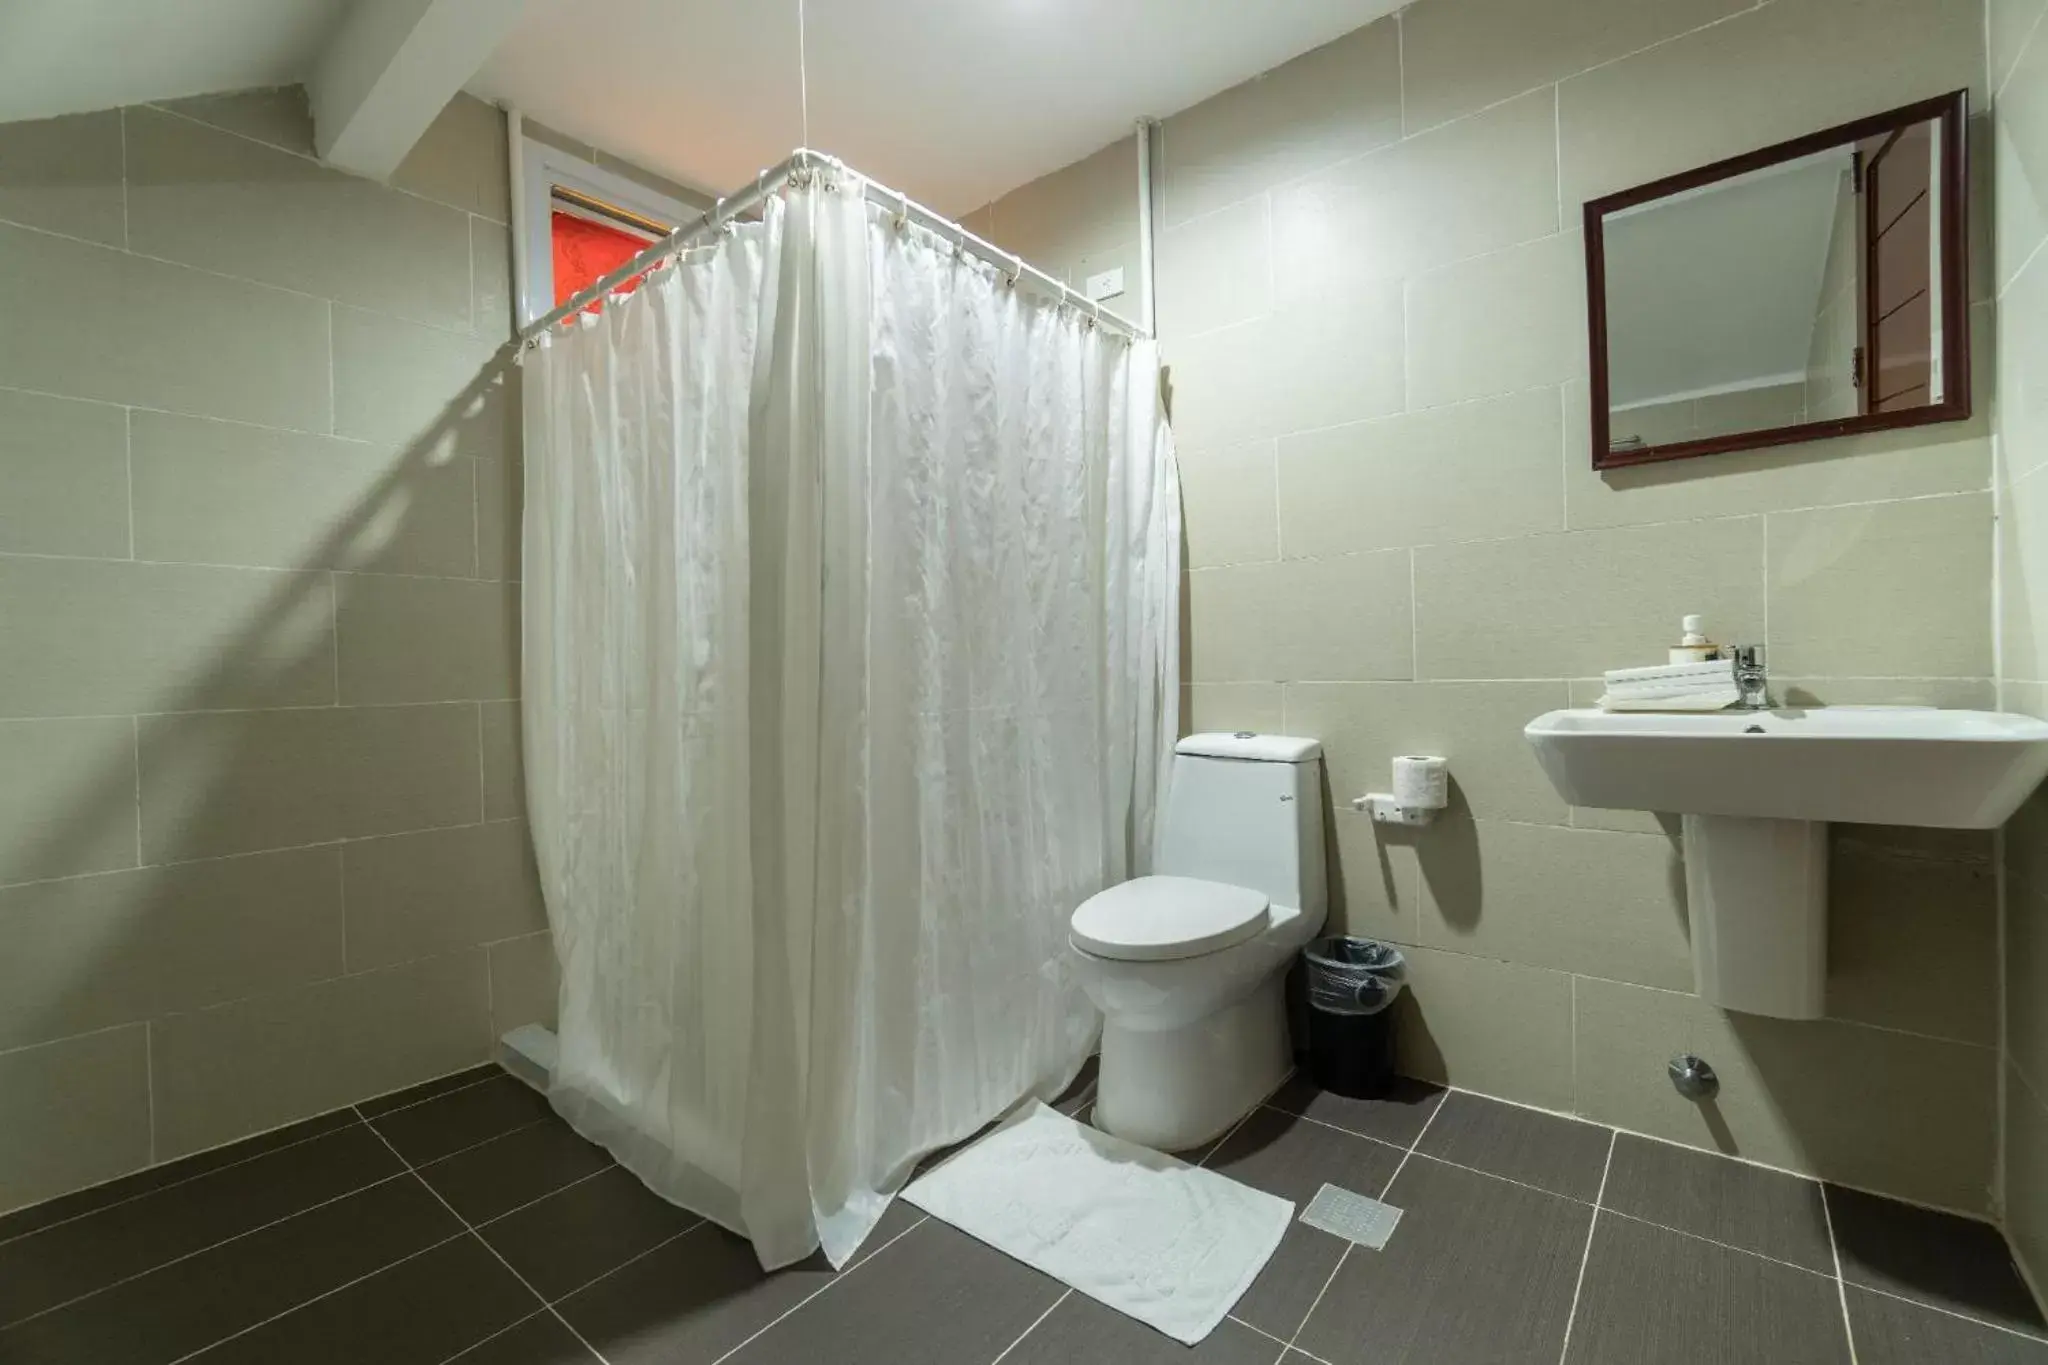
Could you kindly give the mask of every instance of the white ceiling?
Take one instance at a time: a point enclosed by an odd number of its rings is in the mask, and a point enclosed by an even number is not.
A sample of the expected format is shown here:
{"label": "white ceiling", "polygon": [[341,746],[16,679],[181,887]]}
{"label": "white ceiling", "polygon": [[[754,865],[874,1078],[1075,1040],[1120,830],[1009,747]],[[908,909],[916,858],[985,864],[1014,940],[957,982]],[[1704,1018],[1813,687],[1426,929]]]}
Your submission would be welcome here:
{"label": "white ceiling", "polygon": [[1233,0],[804,0],[809,97],[809,135],[803,134],[798,75],[797,0],[530,0],[520,22],[467,87],[484,98],[506,102],[556,129],[698,188],[719,192],[740,185],[806,142],[946,212],[961,213],[1127,134],[1137,116],[1173,113],[1396,9],[1399,0],[1292,0],[1246,4]]}
{"label": "white ceiling", "polygon": [[1611,404],[1633,404],[1804,373],[1837,202],[1851,155],[1845,146],[1608,217],[1604,224]]}
{"label": "white ceiling", "polygon": [[104,109],[123,104],[300,82],[341,11],[345,0],[0,0],[0,122]]}

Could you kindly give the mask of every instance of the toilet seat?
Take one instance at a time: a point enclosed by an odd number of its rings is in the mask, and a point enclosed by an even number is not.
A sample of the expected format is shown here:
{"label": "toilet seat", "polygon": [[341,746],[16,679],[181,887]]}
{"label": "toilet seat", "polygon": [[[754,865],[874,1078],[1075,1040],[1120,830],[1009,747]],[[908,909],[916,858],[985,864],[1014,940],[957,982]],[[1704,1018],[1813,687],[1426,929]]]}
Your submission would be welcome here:
{"label": "toilet seat", "polygon": [[1160,875],[1137,878],[1107,889],[1086,900],[1073,914],[1070,929],[1074,946],[1095,956],[1116,961],[1176,961],[1210,954],[1254,938],[1268,925],[1269,897],[1255,890],[1230,884],[1180,876]]}

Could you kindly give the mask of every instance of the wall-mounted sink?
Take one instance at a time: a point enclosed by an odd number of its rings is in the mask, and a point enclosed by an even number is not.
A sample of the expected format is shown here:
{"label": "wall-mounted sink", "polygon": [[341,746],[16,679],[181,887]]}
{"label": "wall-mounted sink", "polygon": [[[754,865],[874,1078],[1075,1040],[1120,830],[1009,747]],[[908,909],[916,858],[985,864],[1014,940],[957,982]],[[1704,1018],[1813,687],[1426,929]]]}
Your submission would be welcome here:
{"label": "wall-mounted sink", "polygon": [[1683,816],[1683,845],[1697,985],[1703,997],[1725,1008],[1790,1018],[1818,1018],[1825,1010],[1827,821],[1995,829],[2048,775],[2048,722],[2004,713],[1910,708],[1848,707],[1681,714],[1611,713],[1588,709],[1551,711],[1524,730],[1544,770],[1561,795],[1573,805],[1672,812]]}

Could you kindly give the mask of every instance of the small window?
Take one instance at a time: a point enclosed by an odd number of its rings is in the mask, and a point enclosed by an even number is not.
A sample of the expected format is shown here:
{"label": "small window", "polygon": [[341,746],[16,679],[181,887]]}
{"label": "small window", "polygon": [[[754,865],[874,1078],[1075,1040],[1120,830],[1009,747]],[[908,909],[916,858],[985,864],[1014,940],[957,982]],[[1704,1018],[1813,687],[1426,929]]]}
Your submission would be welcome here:
{"label": "small window", "polygon": [[519,313],[523,325],[557,307],[646,248],[695,211],[683,203],[547,143],[523,137],[521,151],[524,183],[516,228],[524,243]]}

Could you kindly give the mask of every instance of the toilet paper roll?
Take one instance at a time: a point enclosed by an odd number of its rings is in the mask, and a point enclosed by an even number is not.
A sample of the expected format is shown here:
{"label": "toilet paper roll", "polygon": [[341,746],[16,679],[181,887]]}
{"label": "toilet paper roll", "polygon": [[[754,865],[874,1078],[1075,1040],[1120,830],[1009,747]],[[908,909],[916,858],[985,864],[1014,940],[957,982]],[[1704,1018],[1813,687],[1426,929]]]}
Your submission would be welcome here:
{"label": "toilet paper roll", "polygon": [[1393,761],[1393,794],[1398,804],[1405,808],[1435,810],[1444,808],[1447,803],[1447,760],[1438,756],[1411,755],[1396,757]]}

